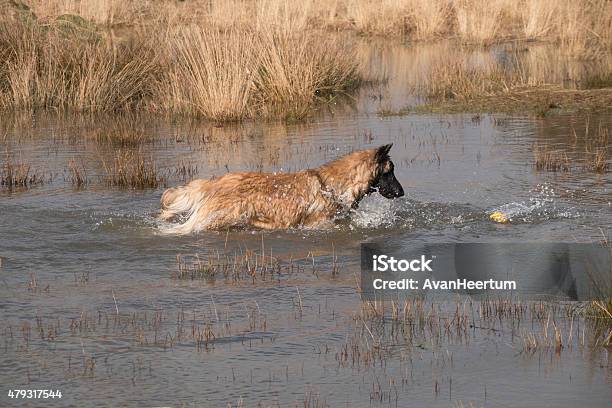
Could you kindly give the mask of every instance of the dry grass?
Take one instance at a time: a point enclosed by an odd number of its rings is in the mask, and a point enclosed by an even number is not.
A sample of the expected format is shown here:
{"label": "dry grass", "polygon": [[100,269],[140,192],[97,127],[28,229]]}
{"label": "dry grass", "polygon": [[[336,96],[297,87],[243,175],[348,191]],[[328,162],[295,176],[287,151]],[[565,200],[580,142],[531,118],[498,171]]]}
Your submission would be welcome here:
{"label": "dry grass", "polygon": [[[609,88],[591,89],[572,89],[572,85],[563,84],[563,78],[555,78],[550,72],[550,68],[541,59],[546,55],[539,55],[535,61],[516,51],[514,55],[509,53],[509,60],[504,63],[492,59],[471,57],[466,53],[450,50],[446,53],[438,56],[426,66],[414,68],[422,70],[426,68],[427,76],[411,78],[409,86],[413,88],[416,94],[424,99],[427,104],[403,109],[397,113],[414,111],[439,112],[530,112],[542,117],[554,112],[608,112],[612,102],[612,94]],[[575,80],[574,87],[580,86],[580,80]],[[566,69],[571,69],[571,64]]]}
{"label": "dry grass", "polygon": [[151,43],[142,37],[113,46],[99,39],[85,39],[67,34],[59,27],[53,25],[47,26],[32,22],[6,21],[0,21],[0,56],[3,61],[0,65],[0,108],[27,109],[45,108],[49,109],[104,112],[135,108],[149,92],[157,66],[155,53]]}
{"label": "dry grass", "polygon": [[410,20],[413,27],[413,34],[416,39],[426,40],[436,38],[444,35],[448,35],[451,31],[449,22],[452,17],[453,10],[450,2],[441,1],[415,0],[412,3]]}
{"label": "dry grass", "polygon": [[222,121],[261,116],[268,117],[303,118],[326,96],[348,92],[358,84],[357,65],[351,43],[308,31],[289,33],[283,30],[267,32],[251,32],[233,29],[223,31],[189,27],[181,29],[170,41],[169,61],[176,61],[169,66],[166,80],[162,81],[159,88],[160,100],[166,95],[166,106],[161,106],[162,110],[175,113],[195,115]]}
{"label": "dry grass", "polygon": [[612,345],[612,300],[609,299],[605,300],[595,300],[590,303],[587,313],[588,317],[594,320],[595,330],[601,342],[601,344],[608,347]]}
{"label": "dry grass", "polygon": [[355,53],[351,42],[340,42],[336,39],[325,35],[312,33],[296,38],[286,33],[264,33],[257,48],[261,52],[255,80],[257,105],[268,115],[276,115],[281,111],[286,111],[290,116],[298,118],[304,117],[313,101],[324,99],[348,92],[357,86],[359,81]]}
{"label": "dry grass", "polygon": [[554,13],[556,17],[554,21],[554,36],[560,47],[560,51],[581,59],[597,59],[609,55],[612,45],[612,3],[606,0],[586,0],[584,1],[563,1],[559,7]]}
{"label": "dry grass", "polygon": [[282,267],[278,259],[270,256],[257,254],[254,250],[246,250],[233,253],[219,253],[201,256],[197,254],[190,256],[177,255],[177,271],[172,273],[172,278],[183,280],[195,280],[199,279],[210,280],[218,279],[230,282],[240,282],[244,281],[249,282],[273,280],[278,278],[281,274],[289,273],[289,266]]}
{"label": "dry grass", "polygon": [[103,25],[147,24],[153,21],[172,19],[181,23],[198,23],[204,26],[222,28],[249,27],[257,30],[284,27],[294,32],[310,28],[328,28],[336,30],[351,30],[366,34],[393,36],[408,36],[413,39],[431,39],[441,35],[458,37],[467,42],[488,43],[509,37],[555,41],[577,56],[585,57],[596,49],[609,52],[611,33],[612,5],[606,0],[388,0],[306,0],[299,2],[289,2],[285,0],[236,0],[218,1],[194,0],[187,2],[157,2],[141,1],[123,2],[116,0],[31,0],[27,3],[40,18],[47,21],[61,15],[74,14]]}
{"label": "dry grass", "polygon": [[87,173],[85,168],[82,163],[77,163],[75,159],[71,159],[68,163],[69,180],[73,186],[77,188],[81,188],[85,186],[88,182]]}
{"label": "dry grass", "polygon": [[541,145],[537,144],[533,146],[534,162],[534,167],[538,170],[544,170],[556,172],[557,171],[569,171],[571,167],[571,162],[566,152],[562,150],[551,149],[548,145]]}
{"label": "dry grass", "polygon": [[[12,11],[0,18],[0,109],[42,109],[111,112],[143,110],[159,113],[196,116],[219,121],[230,121],[253,118],[303,119],[324,102],[351,90],[359,84],[358,58],[352,40],[346,35],[331,35],[325,30],[348,31],[371,35],[402,36],[415,40],[428,40],[452,37],[464,43],[485,45],[509,39],[545,40],[558,44],[563,54],[575,58],[600,60],[609,55],[612,36],[612,3],[604,0],[557,1],[521,0],[519,5],[510,0],[307,0],[303,2],[288,2],[284,0],[248,0],[175,2],[66,0],[30,0],[31,10],[4,4]],[[457,99],[508,92],[525,83],[523,74],[510,78],[496,68],[479,74],[469,63],[453,67],[439,66],[429,82],[432,96]]]}
{"label": "dry grass", "polygon": [[15,189],[25,189],[37,184],[42,184],[44,180],[43,176],[33,169],[32,169],[30,165],[26,163],[16,162],[14,160],[10,155],[6,155],[0,168],[0,187],[7,189],[11,191]]}
{"label": "dry grass", "polygon": [[111,164],[103,160],[103,166],[106,174],[104,178],[108,185],[123,188],[133,188],[137,189],[154,188],[165,185],[166,181],[166,177],[159,171],[155,164],[151,159],[147,159],[140,150],[117,150]]}
{"label": "dry grass", "polygon": [[544,38],[550,34],[554,28],[554,21],[555,15],[558,11],[558,4],[549,0],[526,0],[524,6],[519,8],[523,33],[526,39],[533,40]]}
{"label": "dry grass", "polygon": [[429,77],[420,90],[423,94],[431,100],[467,100],[488,95],[493,95],[508,91],[511,87],[515,87],[523,82],[519,78],[495,65],[488,65],[480,66],[466,61],[460,58],[452,58],[444,63],[433,66]]}
{"label": "dry grass", "polygon": [[95,0],[94,0],[34,0],[26,2],[31,5],[38,17],[44,20],[48,20],[61,15],[70,14],[78,15],[101,24],[123,24],[133,22],[135,18],[145,11],[148,6],[146,1]]}
{"label": "dry grass", "polygon": [[113,112],[143,110],[172,114],[185,114],[221,121],[236,120],[261,116],[304,118],[327,96],[350,91],[358,84],[357,63],[352,42],[345,37],[330,38],[320,33],[304,30],[293,32],[284,26],[274,30],[230,29],[223,30],[190,26],[177,28],[169,23],[153,29],[145,28],[133,31],[127,40],[115,42],[97,36],[84,38],[72,35],[56,24],[41,24],[16,20],[4,20],[0,25],[0,109],[45,109],[96,112]]}
{"label": "dry grass", "polygon": [[[610,156],[611,148],[609,132],[609,129],[600,123],[595,134],[592,138],[588,138],[586,145],[586,152],[587,158],[585,167],[591,171],[599,173],[605,173],[610,169],[612,160]],[[588,126],[587,128],[587,138],[588,136]]]}
{"label": "dry grass", "polygon": [[591,283],[594,290],[595,299],[588,303],[584,309],[584,313],[592,325],[592,329],[595,335],[596,343],[607,347],[612,347],[612,264],[609,262],[612,257],[612,245],[609,239],[602,230],[603,239],[600,242],[603,248],[607,249],[609,269],[601,274],[596,274],[595,270],[588,272]]}
{"label": "dry grass", "polygon": [[218,120],[235,120],[253,115],[251,96],[254,88],[252,71],[256,57],[252,37],[233,30],[225,32],[197,29],[183,29],[171,40],[169,61],[176,61],[169,69],[167,81],[163,81],[158,91],[161,97],[165,93],[168,105],[163,109],[179,113],[200,115]]}
{"label": "dry grass", "polygon": [[[600,123],[593,133],[590,128],[588,120],[583,133],[584,142],[583,147],[570,151],[568,146],[563,147],[562,149],[556,148],[548,144],[541,143],[533,145],[534,166],[537,170],[558,172],[556,171],[589,171],[597,173],[605,173],[609,170],[611,161],[610,157],[609,130],[604,124]],[[579,138],[575,129],[572,137],[576,142]],[[573,143],[578,147],[579,143]]]}
{"label": "dry grass", "polygon": [[481,44],[487,44],[494,41],[498,38],[501,31],[501,17],[506,5],[504,0],[458,0],[454,2],[456,14],[457,24],[457,33],[462,40],[467,42]]}

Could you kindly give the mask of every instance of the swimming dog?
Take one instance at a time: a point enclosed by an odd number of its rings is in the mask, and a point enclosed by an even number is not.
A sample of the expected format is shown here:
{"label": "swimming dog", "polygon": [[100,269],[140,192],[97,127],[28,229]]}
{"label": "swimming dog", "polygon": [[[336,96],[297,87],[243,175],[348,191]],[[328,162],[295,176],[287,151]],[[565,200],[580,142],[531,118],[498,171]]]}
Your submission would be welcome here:
{"label": "swimming dog", "polygon": [[377,148],[354,152],[316,168],[293,173],[276,174],[247,172],[243,173],[229,173],[211,180],[197,179],[184,186],[168,189],[162,194],[160,219],[167,220],[183,216],[185,221],[170,228],[168,232],[182,234],[205,230],[222,230],[235,227],[269,229],[283,229],[295,227],[320,228],[351,208],[356,208],[364,196],[377,191],[384,197],[390,199],[404,196],[404,191],[394,174],[394,165],[389,156],[392,143]]}

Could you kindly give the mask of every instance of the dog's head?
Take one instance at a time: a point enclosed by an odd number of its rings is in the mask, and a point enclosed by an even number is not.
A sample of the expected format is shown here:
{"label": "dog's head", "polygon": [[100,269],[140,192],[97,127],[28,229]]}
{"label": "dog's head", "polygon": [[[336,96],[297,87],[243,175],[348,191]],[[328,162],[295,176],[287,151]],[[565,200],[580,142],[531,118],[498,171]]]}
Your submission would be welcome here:
{"label": "dog's head", "polygon": [[394,171],[394,165],[389,156],[389,151],[393,145],[392,143],[380,147],[376,150],[374,158],[376,162],[377,168],[376,176],[370,187],[370,192],[377,191],[384,197],[389,199],[401,197],[404,195],[404,191],[401,185],[395,176]]}

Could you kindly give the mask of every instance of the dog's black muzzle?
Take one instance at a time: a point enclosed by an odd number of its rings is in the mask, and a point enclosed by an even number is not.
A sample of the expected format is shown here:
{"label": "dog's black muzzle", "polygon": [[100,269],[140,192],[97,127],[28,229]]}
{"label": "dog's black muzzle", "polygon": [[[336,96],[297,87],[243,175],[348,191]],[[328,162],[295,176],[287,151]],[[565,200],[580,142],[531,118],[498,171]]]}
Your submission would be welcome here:
{"label": "dog's black muzzle", "polygon": [[391,172],[382,175],[380,179],[377,187],[380,194],[384,197],[390,199],[394,198],[398,198],[404,196],[404,191],[401,185],[395,176],[393,172]]}

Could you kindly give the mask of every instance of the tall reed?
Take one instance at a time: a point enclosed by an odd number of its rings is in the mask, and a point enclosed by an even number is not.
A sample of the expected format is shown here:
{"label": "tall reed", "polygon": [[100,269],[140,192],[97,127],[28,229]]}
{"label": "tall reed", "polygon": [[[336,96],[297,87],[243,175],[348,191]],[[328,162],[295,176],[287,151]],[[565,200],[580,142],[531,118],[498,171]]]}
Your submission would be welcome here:
{"label": "tall reed", "polygon": [[235,29],[219,30],[195,27],[187,27],[178,30],[169,40],[168,60],[175,63],[169,63],[166,77],[160,83],[156,100],[166,100],[165,104],[159,107],[164,111],[201,116],[216,120],[234,120],[258,116],[301,118],[307,115],[324,96],[347,92],[356,86],[359,80],[355,53],[350,42],[307,31],[290,32],[280,29],[264,32]]}
{"label": "tall reed", "polygon": [[166,25],[162,31],[146,27],[135,30],[124,41],[110,41],[98,32],[85,36],[77,36],[62,25],[38,23],[34,21],[5,20],[0,22],[0,109],[43,109],[106,112],[145,110],[163,113],[192,115],[219,121],[237,120],[261,116],[302,118],[315,109],[317,104],[328,96],[349,91],[358,84],[357,61],[352,41],[344,36],[329,37],[311,30],[290,31],[291,25],[264,30],[233,28],[225,29]]}
{"label": "tall reed", "polygon": [[103,112],[134,108],[150,93],[150,87],[157,67],[154,47],[142,37],[113,46],[98,38],[88,38],[74,37],[57,26],[48,26],[34,22],[0,21],[0,108],[25,109],[45,108]]}
{"label": "tall reed", "polygon": [[115,0],[29,0],[33,10],[44,21],[66,14],[74,14],[103,25],[152,25],[168,17],[182,25],[193,23],[208,27],[223,28],[248,28],[258,30],[286,27],[292,32],[315,28],[330,28],[336,30],[351,30],[366,34],[390,36],[407,36],[413,39],[431,39],[439,36],[456,37],[468,43],[486,44],[510,37],[552,41],[561,46],[562,51],[579,58],[599,58],[610,51],[612,19],[612,2],[605,0],[307,0],[296,2],[281,0],[230,0],[222,1],[192,0],[188,2],[154,2],[138,0],[128,2]]}

